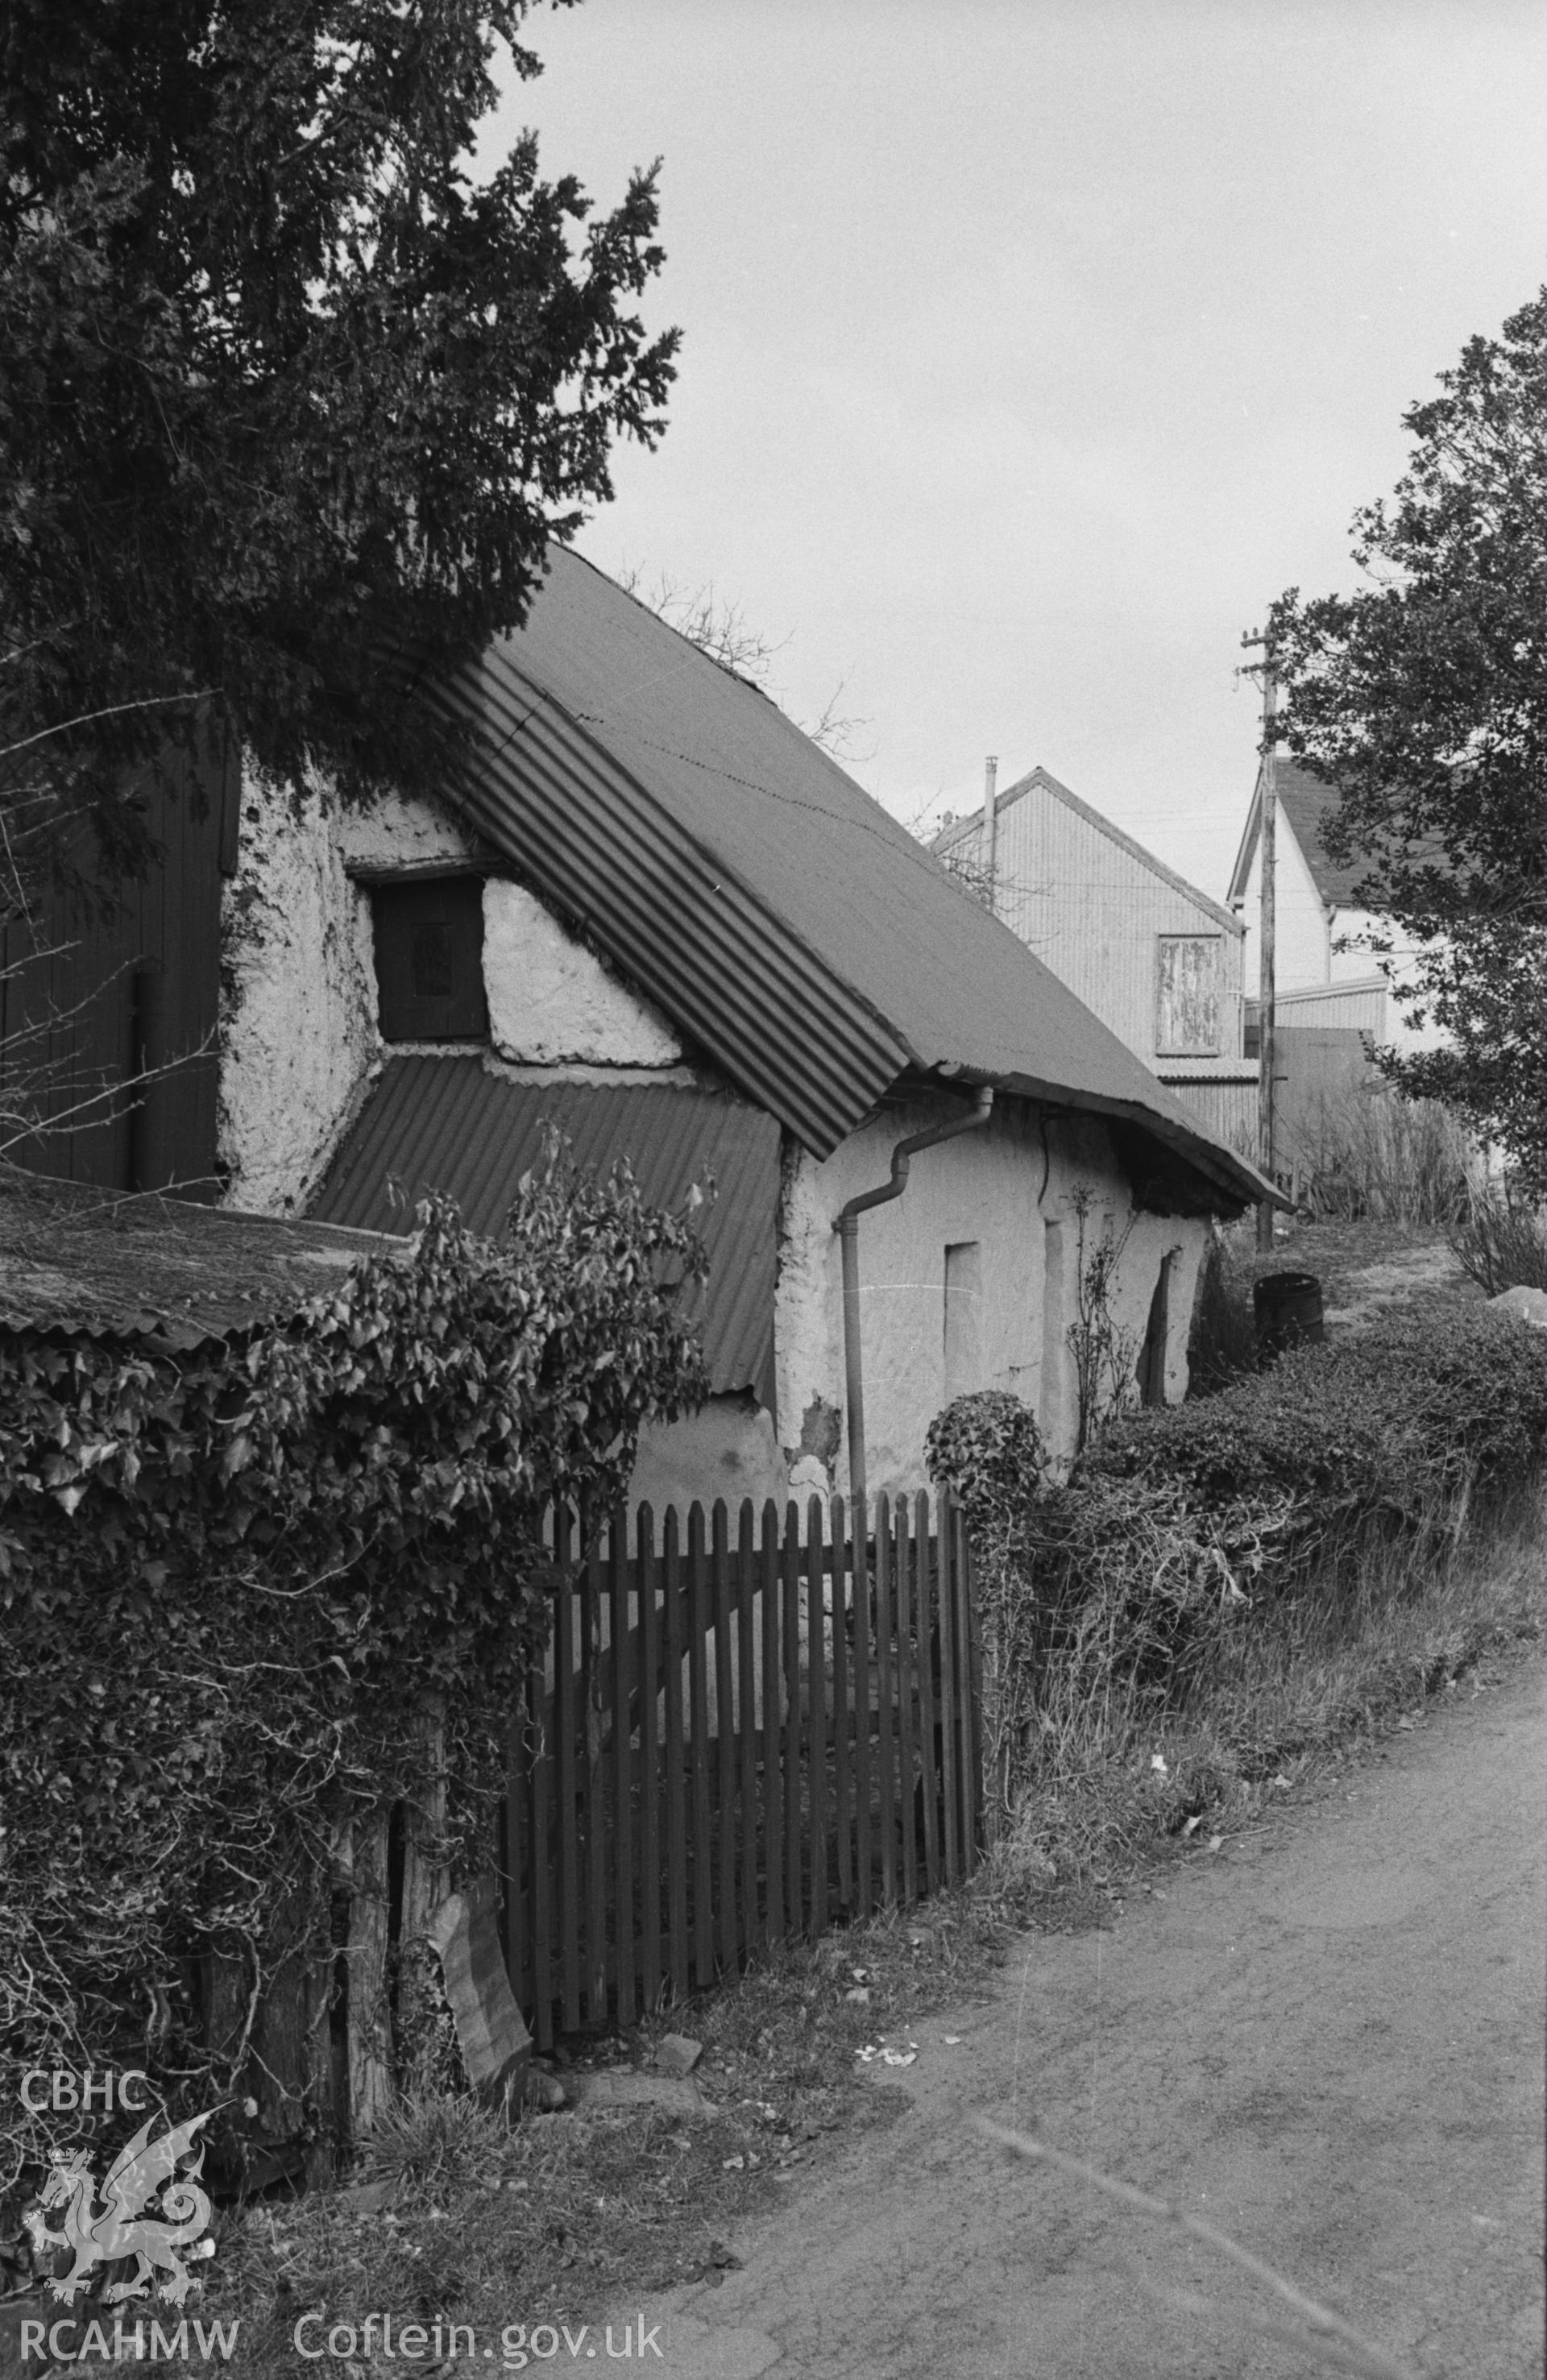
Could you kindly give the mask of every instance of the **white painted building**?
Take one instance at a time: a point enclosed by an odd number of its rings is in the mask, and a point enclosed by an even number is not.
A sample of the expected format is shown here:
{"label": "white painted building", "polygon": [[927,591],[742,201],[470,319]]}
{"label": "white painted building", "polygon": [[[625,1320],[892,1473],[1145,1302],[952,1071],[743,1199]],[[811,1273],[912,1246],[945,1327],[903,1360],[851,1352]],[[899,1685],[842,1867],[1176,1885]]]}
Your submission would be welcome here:
{"label": "white painted building", "polygon": [[[1357,1032],[1407,1052],[1435,1046],[1441,1037],[1431,1027],[1417,1028],[1409,1022],[1392,988],[1413,979],[1418,949],[1354,899],[1363,864],[1331,860],[1322,840],[1322,822],[1338,805],[1337,792],[1283,757],[1275,761],[1276,801],[1274,917],[1276,1023],[1285,1029]],[[1260,979],[1261,884],[1261,828],[1262,781],[1260,770],[1230,883],[1228,904],[1243,928],[1247,996],[1254,1000]],[[1392,941],[1390,953],[1378,953],[1370,945],[1379,939]]]}
{"label": "white painted building", "polygon": [[[1239,1212],[1257,1183],[1026,947],[766,700],[573,555],[558,549],[528,625],[454,689],[474,743],[446,798],[341,820],[319,790],[300,801],[249,780],[227,908],[221,1133],[231,1204],[401,1230],[405,1198],[445,1188],[477,1228],[497,1232],[547,1116],[591,1164],[627,1156],[647,1196],[674,1205],[708,1172],[718,1186],[703,1229],[713,1261],[700,1325],[715,1393],[706,1412],[645,1444],[634,1489],[656,1503],[849,1488],[848,1354],[860,1359],[871,1493],[922,1487],[924,1431],[952,1394],[995,1386],[1034,1404],[1054,1446],[1067,1453],[1077,1427],[1072,1360],[1079,1228],[1123,1241],[1114,1313],[1145,1395],[1182,1394],[1192,1292],[1212,1215]],[[890,1180],[899,1142],[949,1125],[954,1135],[913,1155],[903,1194],[858,1216],[859,1333],[847,1342],[839,1212]]]}

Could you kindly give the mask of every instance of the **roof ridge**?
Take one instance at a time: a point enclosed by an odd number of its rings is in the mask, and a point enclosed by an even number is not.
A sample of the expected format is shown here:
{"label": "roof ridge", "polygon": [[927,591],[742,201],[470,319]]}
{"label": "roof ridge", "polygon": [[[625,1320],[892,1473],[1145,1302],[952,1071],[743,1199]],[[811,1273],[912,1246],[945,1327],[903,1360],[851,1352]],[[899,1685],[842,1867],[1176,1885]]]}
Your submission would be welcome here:
{"label": "roof ridge", "polygon": [[[995,815],[1037,785],[1048,792],[1086,822],[1097,829],[1117,846],[1192,901],[1233,933],[1244,933],[1242,923],[1227,908],[1185,877],[1058,780],[1041,764],[1038,764],[995,796]],[[953,838],[974,829],[981,832],[987,803],[959,820],[953,821],[949,832]]]}

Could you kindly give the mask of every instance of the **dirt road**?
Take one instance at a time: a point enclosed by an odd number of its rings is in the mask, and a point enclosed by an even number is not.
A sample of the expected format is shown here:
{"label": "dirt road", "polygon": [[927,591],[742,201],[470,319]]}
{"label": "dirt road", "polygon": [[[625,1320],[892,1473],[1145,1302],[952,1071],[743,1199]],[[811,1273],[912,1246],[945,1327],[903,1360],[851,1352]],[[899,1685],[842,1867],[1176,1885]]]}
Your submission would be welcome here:
{"label": "dirt road", "polygon": [[1037,2128],[1049,2141],[1217,2223],[1425,2374],[1457,2380],[1524,2380],[1541,2374],[1544,1980],[1547,1970],[1547,1670],[1536,1660],[1484,1693],[1460,1689],[1445,1710],[1217,1857],[1204,1852],[1157,1898],[1130,1902],[1111,1932],[1027,1940],[989,2000],[924,2023],[907,2073],[872,2087],[906,2091],[906,2111],[791,2187],[791,2203],[734,2241],[746,2268],[655,2302],[665,2380],[1272,2380],[1312,2369],[1298,2352],[1157,2303],[1123,2263],[1230,2306],[1268,2303],[1201,2247],[1150,2227],[1138,2232],[1077,2185],[1002,2160],[967,2134],[963,2115],[975,2108]]}

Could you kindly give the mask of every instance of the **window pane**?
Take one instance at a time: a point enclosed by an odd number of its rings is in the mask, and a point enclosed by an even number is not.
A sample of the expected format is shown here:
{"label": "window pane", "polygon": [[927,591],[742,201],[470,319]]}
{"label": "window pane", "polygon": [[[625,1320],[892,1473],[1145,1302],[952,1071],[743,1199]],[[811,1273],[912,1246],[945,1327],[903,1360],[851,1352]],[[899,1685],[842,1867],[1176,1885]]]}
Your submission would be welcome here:
{"label": "window pane", "polygon": [[372,893],[381,1030],[387,1042],[482,1039],[489,1026],[482,975],[482,880],[475,877],[452,877],[378,886]]}
{"label": "window pane", "polygon": [[454,983],[450,929],[444,921],[422,924],[413,928],[411,948],[411,977],[415,997],[445,1000],[452,995]]}
{"label": "window pane", "polygon": [[1158,938],[1157,1052],[1162,1055],[1216,1054],[1219,1049],[1219,937],[1163,936]]}

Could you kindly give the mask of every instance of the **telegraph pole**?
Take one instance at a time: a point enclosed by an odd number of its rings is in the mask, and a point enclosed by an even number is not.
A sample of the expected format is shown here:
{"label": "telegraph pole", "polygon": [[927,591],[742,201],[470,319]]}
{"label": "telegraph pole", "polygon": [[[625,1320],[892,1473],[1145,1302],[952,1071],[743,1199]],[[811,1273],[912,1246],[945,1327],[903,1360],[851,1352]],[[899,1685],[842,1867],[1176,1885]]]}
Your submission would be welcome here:
{"label": "telegraph pole", "polygon": [[984,827],[984,851],[986,902],[991,913],[997,915],[996,879],[997,828],[996,772],[997,756],[989,756],[985,762]]}
{"label": "telegraph pole", "polygon": [[[1275,1120],[1276,1064],[1275,1014],[1276,917],[1276,767],[1275,757],[1277,695],[1276,656],[1269,638],[1256,633],[1242,638],[1244,647],[1261,646],[1262,718],[1259,844],[1261,872],[1260,936],[1260,1059],[1259,1119],[1260,1169],[1270,1181],[1275,1180]],[[1258,1204],[1257,1242],[1260,1253],[1272,1253],[1273,1242],[1273,1207],[1266,1199]]]}

